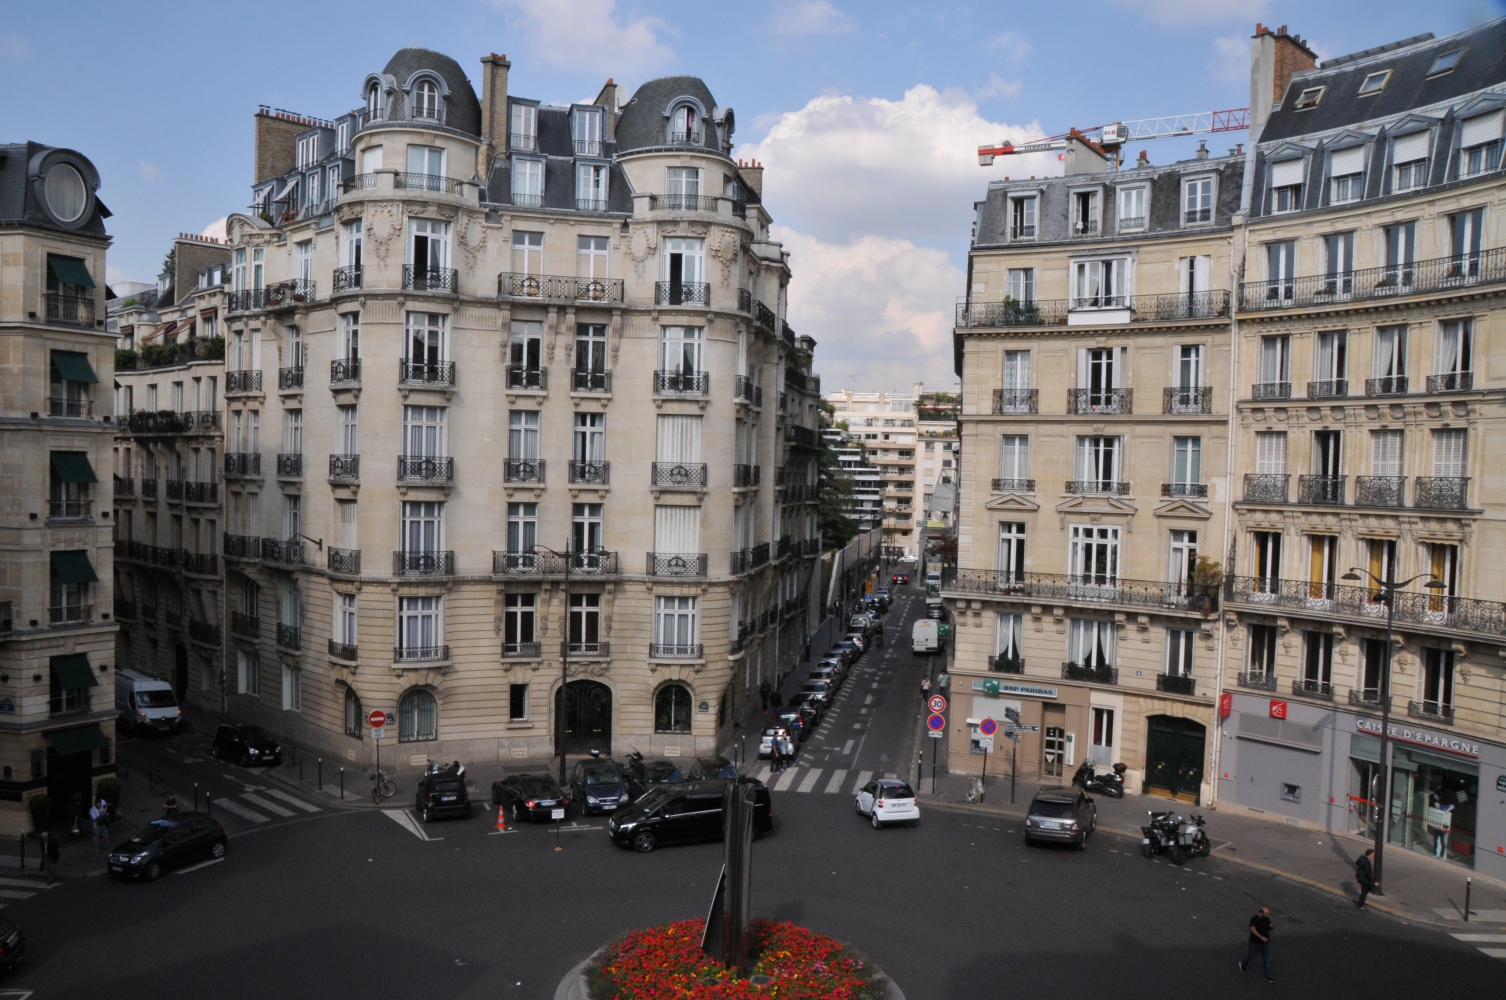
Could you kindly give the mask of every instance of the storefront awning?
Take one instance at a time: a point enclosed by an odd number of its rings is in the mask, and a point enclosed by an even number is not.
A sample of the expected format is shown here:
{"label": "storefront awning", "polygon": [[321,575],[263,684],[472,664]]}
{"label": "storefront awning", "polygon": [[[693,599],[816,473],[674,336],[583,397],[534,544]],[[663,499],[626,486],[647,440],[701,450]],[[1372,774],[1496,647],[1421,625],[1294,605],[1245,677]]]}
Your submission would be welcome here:
{"label": "storefront awning", "polygon": [[87,452],[63,452],[55,451],[50,453],[52,467],[63,483],[97,483],[98,479],[88,459]]}
{"label": "storefront awning", "polygon": [[69,381],[95,383],[100,381],[89,363],[86,353],[55,350],[52,352],[52,361],[62,378]]}
{"label": "storefront awning", "polygon": [[86,551],[80,550],[73,551],[55,551],[51,553],[51,566],[63,583],[72,584],[79,584],[99,582]]}
{"label": "storefront awning", "polygon": [[80,259],[49,254],[47,258],[48,267],[60,283],[81,287],[93,288],[95,285],[84,262]]}
{"label": "storefront awning", "polygon": [[97,723],[85,726],[48,732],[44,736],[53,749],[60,755],[64,755],[110,748],[110,742]]}
{"label": "storefront awning", "polygon": [[50,667],[57,677],[60,686],[65,690],[78,690],[99,685],[86,653],[76,653],[52,656],[50,660]]}

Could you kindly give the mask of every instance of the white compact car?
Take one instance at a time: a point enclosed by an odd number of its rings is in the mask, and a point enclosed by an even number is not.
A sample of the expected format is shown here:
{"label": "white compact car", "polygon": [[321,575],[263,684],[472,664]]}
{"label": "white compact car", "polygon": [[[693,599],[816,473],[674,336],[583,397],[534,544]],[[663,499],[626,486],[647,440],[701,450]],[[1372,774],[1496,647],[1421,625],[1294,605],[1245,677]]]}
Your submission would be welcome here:
{"label": "white compact car", "polygon": [[919,824],[920,814],[914,791],[905,781],[887,778],[870,781],[859,790],[856,796],[856,808],[858,813],[869,817],[874,830],[893,823],[909,822]]}

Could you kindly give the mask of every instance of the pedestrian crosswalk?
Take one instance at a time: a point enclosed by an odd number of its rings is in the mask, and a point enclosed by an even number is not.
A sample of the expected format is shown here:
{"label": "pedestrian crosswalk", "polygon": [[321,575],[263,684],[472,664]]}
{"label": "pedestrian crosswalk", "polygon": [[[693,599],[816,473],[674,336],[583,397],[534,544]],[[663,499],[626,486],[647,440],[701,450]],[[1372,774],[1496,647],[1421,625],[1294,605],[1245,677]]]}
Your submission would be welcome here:
{"label": "pedestrian crosswalk", "polygon": [[1491,958],[1506,959],[1506,934],[1494,933],[1450,933],[1457,940],[1475,945],[1482,952]]}
{"label": "pedestrian crosswalk", "polygon": [[289,818],[304,813],[316,813],[324,811],[322,807],[277,789],[259,788],[260,793],[246,792],[234,797],[227,796],[212,799],[210,810],[220,809],[240,819],[257,824],[269,822],[274,818]]}
{"label": "pedestrian crosswalk", "polygon": [[57,888],[60,883],[49,883],[43,878],[30,878],[20,873],[0,878],[0,910],[11,902],[30,898],[45,890]]}
{"label": "pedestrian crosswalk", "polygon": [[[852,794],[873,779],[875,772],[866,770],[857,772],[849,787],[846,779],[851,772],[845,769],[828,771],[824,768],[797,766],[775,773],[769,765],[764,765],[753,773],[753,777],[770,786],[771,790],[777,792],[791,791],[808,794],[819,791],[825,794],[839,794],[845,790]],[[892,780],[898,776],[890,771],[881,776]],[[823,776],[828,776],[823,786],[822,780]]]}

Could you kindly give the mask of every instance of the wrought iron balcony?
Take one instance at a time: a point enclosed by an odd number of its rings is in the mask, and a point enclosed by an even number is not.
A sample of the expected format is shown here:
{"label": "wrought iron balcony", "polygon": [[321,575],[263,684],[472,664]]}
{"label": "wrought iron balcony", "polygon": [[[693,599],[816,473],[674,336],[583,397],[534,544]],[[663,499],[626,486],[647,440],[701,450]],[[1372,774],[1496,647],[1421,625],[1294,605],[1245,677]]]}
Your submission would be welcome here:
{"label": "wrought iron balcony", "polygon": [[595,158],[603,156],[603,142],[598,139],[575,139],[573,142],[575,155]]}
{"label": "wrought iron balcony", "polygon": [[1270,382],[1253,383],[1252,388],[1252,400],[1286,400],[1291,398],[1291,383],[1286,381]]}
{"label": "wrought iron balcony", "polygon": [[1348,397],[1348,379],[1334,379],[1321,381],[1310,381],[1307,385],[1307,397],[1311,399],[1334,398]]}
{"label": "wrought iron balcony", "polygon": [[55,325],[85,328],[94,328],[96,324],[96,304],[94,296],[78,296],[49,291],[45,293],[46,303],[46,322],[50,325]]}
{"label": "wrought iron balcony", "polygon": [[543,195],[539,192],[532,192],[514,189],[511,194],[511,201],[514,206],[536,208],[543,207]]}
{"label": "wrought iron balcony", "polygon": [[688,282],[660,281],[655,283],[655,304],[676,306],[683,305],[692,305],[709,306],[709,282]]}
{"label": "wrought iron balcony", "polygon": [[1077,575],[1017,572],[1005,570],[958,570],[954,578],[943,583],[943,591],[1003,596],[1011,598],[1149,607],[1178,612],[1209,614],[1217,610],[1219,598],[1218,588],[1200,587],[1187,582],[1131,580],[1103,575]]}
{"label": "wrought iron balcony", "polygon": [[706,196],[695,194],[649,194],[649,209],[656,211],[685,211],[714,212],[718,211],[718,203],[720,199],[714,196]]}
{"label": "wrought iron balcony", "polygon": [[682,643],[669,644],[663,643],[650,643],[649,659],[701,659],[704,655],[704,646],[699,643],[688,644]]}
{"label": "wrought iron balcony", "polygon": [[[1386,591],[1379,588],[1297,580],[1243,577],[1232,577],[1229,583],[1229,601],[1248,605],[1289,608],[1316,614],[1364,620],[1383,625],[1387,617]],[[1506,631],[1506,604],[1423,592],[1396,591],[1393,620],[1398,624],[1420,626],[1440,630],[1499,635]]]}
{"label": "wrought iron balcony", "polygon": [[1019,657],[1010,657],[1002,655],[993,655],[988,657],[987,664],[989,672],[1016,674],[1024,674],[1024,660]]}
{"label": "wrought iron balcony", "polygon": [[400,576],[446,576],[454,574],[454,551],[394,551],[393,556],[393,574]]}
{"label": "wrought iron balcony", "polygon": [[1402,375],[1366,379],[1366,396],[1403,395],[1408,392],[1409,382],[1408,376]]}
{"label": "wrought iron balcony", "polygon": [[1010,230],[1010,240],[1032,240],[1036,238],[1036,231],[1037,227],[1033,224],[1023,224],[1019,225],[1011,225]]}
{"label": "wrought iron balcony", "polygon": [[502,551],[493,551],[493,574],[498,575],[558,575],[564,573],[564,559],[550,552],[528,550],[520,552]]}
{"label": "wrought iron balcony", "polygon": [[1133,389],[1124,388],[1114,389],[1068,389],[1067,411],[1072,414],[1128,414],[1132,412]]}
{"label": "wrought iron balcony", "polygon": [[1062,664],[1062,679],[1109,685],[1117,685],[1117,670],[1111,666],[1067,662]]}
{"label": "wrought iron balcony", "polygon": [[766,542],[740,550],[734,550],[731,554],[731,572],[735,574],[747,572],[768,564],[770,555],[770,544]]}
{"label": "wrought iron balcony", "polygon": [[1330,476],[1304,475],[1298,477],[1298,504],[1343,506],[1345,502],[1345,476]]}
{"label": "wrought iron balcony", "polygon": [[350,482],[358,482],[360,477],[360,454],[331,454],[328,461],[328,478],[331,483]]}
{"label": "wrought iron balcony", "polygon": [[791,422],[785,425],[785,440],[799,447],[814,449],[820,449],[820,435],[817,430]]}
{"label": "wrought iron balcony", "polygon": [[186,427],[183,414],[169,410],[150,411],[146,410],[138,410],[124,418],[123,423],[131,433],[143,435],[174,435],[183,433]]}
{"label": "wrought iron balcony", "polygon": [[1244,477],[1243,502],[1260,503],[1287,503],[1290,474],[1254,474],[1246,473]]}
{"label": "wrought iron balcony", "polygon": [[568,464],[568,477],[570,483],[585,484],[607,485],[609,481],[610,462],[592,462],[572,460]]}
{"label": "wrought iron balcony", "polygon": [[327,568],[332,572],[356,575],[361,573],[361,550],[330,547],[327,553]]}
{"label": "wrought iron balcony", "polygon": [[[225,477],[252,477],[261,475],[260,452],[249,453],[227,452],[225,456]],[[155,481],[153,481],[153,495],[155,495]],[[142,487],[146,486],[145,480]]]}
{"label": "wrought iron balcony", "polygon": [[509,138],[509,150],[520,152],[533,152],[537,150],[537,138],[536,134],[510,133]]}
{"label": "wrought iron balcony", "polygon": [[1161,488],[1161,496],[1169,498],[1206,498],[1208,494],[1208,484],[1196,483],[1162,483]]}
{"label": "wrought iron balcony", "polygon": [[1455,721],[1455,710],[1453,705],[1446,703],[1434,701],[1409,701],[1407,711],[1408,717],[1451,726]]}
{"label": "wrought iron balcony", "polygon": [[363,286],[363,265],[349,265],[334,269],[332,280],[332,292],[337,292],[360,290]]}
{"label": "wrought iron balcony", "polygon": [[282,478],[303,478],[303,457],[301,453],[296,454],[280,453],[277,457],[277,477]]}
{"label": "wrought iron balcony", "polygon": [[608,208],[608,203],[607,199],[601,198],[587,198],[577,197],[575,200],[575,207],[577,211],[584,212],[605,212]]}
{"label": "wrought iron balcony", "polygon": [[1331,275],[1320,275],[1241,283],[1239,291],[1239,309],[1247,311],[1293,308],[1472,288],[1506,281],[1506,247],[1467,254],[1372,268]]}
{"label": "wrought iron balcony", "polygon": [[1348,695],[1348,699],[1351,706],[1377,710],[1381,707],[1380,691],[1376,688],[1350,688]]}
{"label": "wrought iron balcony", "polygon": [[570,573],[605,575],[616,575],[618,571],[617,552],[601,549],[595,549],[587,551],[571,551],[565,554]]}
{"label": "wrought iron balcony", "polygon": [[113,480],[113,495],[116,497],[133,497],[135,494],[135,478],[115,476]]}
{"label": "wrought iron balcony", "polygon": [[1414,486],[1414,507],[1425,509],[1468,509],[1468,477],[1417,477]]}
{"label": "wrought iron balcony", "polygon": [[92,416],[92,401],[84,398],[46,397],[49,416],[84,418]]}
{"label": "wrought iron balcony", "polygon": [[734,397],[760,407],[763,403],[763,398],[762,388],[754,383],[752,379],[746,376],[734,376]]}
{"label": "wrought iron balcony", "polygon": [[1033,479],[1020,479],[999,478],[991,480],[991,491],[996,492],[1035,492],[1037,482]]}
{"label": "wrought iron balcony", "polygon": [[143,499],[155,501],[158,497],[159,493],[159,480],[154,477],[149,479],[143,479],[141,483],[141,490]]}
{"label": "wrought iron balcony", "polygon": [[230,628],[233,633],[240,635],[254,638],[259,635],[260,623],[259,616],[237,611],[230,611]]}
{"label": "wrought iron balcony", "polygon": [[652,553],[647,553],[647,575],[654,576],[689,577],[704,577],[707,573],[708,555],[704,553]]}
{"label": "wrought iron balcony", "polygon": [[88,603],[51,606],[48,610],[48,616],[49,624],[53,627],[89,624],[93,619],[93,605]]}
{"label": "wrought iron balcony", "polygon": [[223,549],[226,558],[255,559],[260,558],[261,546],[259,537],[225,533],[223,539]]}
{"label": "wrought iron balcony", "polygon": [[279,623],[277,627],[276,644],[287,649],[301,649],[301,627],[293,625]]}
{"label": "wrought iron balcony", "polygon": [[1194,677],[1189,675],[1167,674],[1157,674],[1157,690],[1168,693],[1173,693],[1185,695],[1196,695],[1196,682]]}
{"label": "wrought iron balcony", "polygon": [[1102,480],[1080,480],[1078,481],[1067,481],[1065,485],[1065,492],[1072,494],[1093,495],[1129,495],[1131,483]]}
{"label": "wrought iron balcony", "polygon": [[205,645],[218,646],[222,643],[221,629],[216,625],[190,617],[188,621],[188,632],[191,640]]}
{"label": "wrought iron balcony", "polygon": [[1405,490],[1406,478],[1401,476],[1357,476],[1355,480],[1355,505],[1363,506],[1401,507],[1405,505]]}
{"label": "wrought iron balcony", "polygon": [[1427,377],[1427,392],[1432,393],[1465,392],[1472,390],[1473,372],[1456,372],[1439,375],[1432,375]]}
{"label": "wrought iron balcony", "polygon": [[301,390],[304,385],[304,374],[305,370],[302,366],[280,368],[278,372],[278,387],[280,391]]}
{"label": "wrought iron balcony", "polygon": [[501,648],[501,654],[503,658],[526,658],[537,659],[542,657],[542,644],[538,642],[503,642]]}
{"label": "wrought iron balcony", "polygon": [[1333,701],[1333,688],[1331,683],[1315,679],[1299,678],[1292,681],[1292,694],[1298,696]]}
{"label": "wrought iron balcony", "polygon": [[329,638],[327,648],[329,657],[350,662],[355,662],[359,660],[359,650],[356,644],[342,642],[334,638]]}
{"label": "wrought iron balcony", "polygon": [[509,458],[504,460],[504,481],[510,482],[545,483],[545,460],[539,459],[519,459]]}
{"label": "wrought iron balcony", "polygon": [[315,300],[315,284],[312,280],[296,279],[286,279],[263,288],[260,308],[273,309],[290,307],[310,303]]}
{"label": "wrought iron balcony", "polygon": [[331,360],[330,379],[331,385],[361,383],[361,360],[358,356],[354,358],[339,358]]}
{"label": "wrought iron balcony", "polygon": [[210,553],[193,552],[183,549],[180,553],[181,566],[184,572],[189,574],[210,577],[218,576],[218,556]]}
{"label": "wrought iron balcony", "polygon": [[183,411],[182,416],[185,433],[210,434],[218,432],[220,428],[220,415],[218,411],[200,410],[196,411]]}
{"label": "wrought iron balcony", "polygon": [[437,484],[448,483],[453,480],[454,462],[453,457],[431,456],[398,456],[397,478],[399,482]]}
{"label": "wrought iron balcony", "polygon": [[821,553],[822,541],[820,537],[805,539],[802,544],[802,556],[807,557],[817,556]]}
{"label": "wrought iron balcony", "polygon": [[571,374],[571,391],[586,392],[607,393],[611,391],[611,372],[607,370],[590,370],[572,369]]}
{"label": "wrought iron balcony", "polygon": [[461,180],[432,173],[400,172],[395,175],[394,187],[398,189],[418,190],[456,194],[461,190]]}
{"label": "wrought iron balcony", "polygon": [[409,290],[453,293],[458,291],[458,270],[451,268],[440,268],[410,265],[403,265],[403,288]]}
{"label": "wrought iron balcony", "polygon": [[657,488],[684,489],[705,489],[707,485],[707,465],[703,463],[669,463],[653,462],[651,466],[651,486]]}
{"label": "wrought iron balcony", "polygon": [[547,368],[508,365],[505,369],[506,385],[507,389],[538,390],[547,390]]}
{"label": "wrought iron balcony", "polygon": [[399,381],[405,384],[417,384],[433,386],[454,386],[456,382],[456,366],[454,362],[424,362],[404,359],[400,363]]}
{"label": "wrought iron balcony", "polygon": [[1266,691],[1276,691],[1278,679],[1274,672],[1269,673],[1261,671],[1245,671],[1239,673],[1237,677],[1238,686],[1250,689]]}
{"label": "wrought iron balcony", "polygon": [[402,646],[394,647],[394,661],[407,663],[416,662],[434,662],[450,660],[449,645],[437,645],[435,646]]}
{"label": "wrought iron balcony", "polygon": [[703,132],[696,130],[694,131],[677,131],[672,134],[671,139],[672,143],[677,144],[701,145]]}
{"label": "wrought iron balcony", "polygon": [[1163,389],[1163,414],[1209,414],[1212,410],[1213,391],[1211,387],[1168,387]]}
{"label": "wrought iron balcony", "polygon": [[996,389],[993,393],[993,412],[997,414],[1033,414],[1038,412],[1038,389]]}
{"label": "wrought iron balcony", "polygon": [[[50,500],[48,506],[48,520],[83,520],[92,518],[92,501],[87,499],[73,499],[71,500]],[[170,485],[176,481],[168,481]]]}
{"label": "wrought iron balcony", "polygon": [[691,372],[676,370],[659,370],[654,373],[654,393],[662,395],[684,395],[703,396],[708,394],[710,377],[708,372],[701,371]]}
{"label": "wrought iron balcony", "polygon": [[603,279],[584,277],[546,275],[511,272],[503,272],[498,274],[498,296],[567,301],[606,302],[624,302],[624,284],[622,279]]}
{"label": "wrought iron balcony", "polygon": [[262,371],[258,369],[241,370],[227,371],[225,374],[227,394],[262,392]]}
{"label": "wrought iron balcony", "polygon": [[305,561],[305,554],[304,543],[298,539],[288,540],[280,540],[273,538],[261,538],[261,557],[265,561],[291,565],[303,565]]}
{"label": "wrought iron balcony", "polygon": [[1109,311],[1102,321],[1108,325],[1131,323],[1213,319],[1229,315],[1230,294],[1226,289],[1195,293],[1133,296],[1125,295],[1080,296],[1070,299],[1017,301],[1011,298],[1002,302],[986,303],[959,301],[956,306],[956,325],[960,327],[1066,326],[1069,313],[1079,313],[1079,321],[1095,322],[1091,315],[1095,311]]}
{"label": "wrought iron balcony", "polygon": [[50,717],[77,715],[86,715],[93,710],[92,688],[85,688],[72,690],[63,689],[56,695],[48,698],[48,712]]}
{"label": "wrought iron balcony", "polygon": [[773,310],[758,299],[752,299],[752,314],[756,323],[772,332],[776,329],[777,317]]}
{"label": "wrought iron balcony", "polygon": [[761,467],[736,463],[733,467],[733,488],[746,488],[760,485]]}

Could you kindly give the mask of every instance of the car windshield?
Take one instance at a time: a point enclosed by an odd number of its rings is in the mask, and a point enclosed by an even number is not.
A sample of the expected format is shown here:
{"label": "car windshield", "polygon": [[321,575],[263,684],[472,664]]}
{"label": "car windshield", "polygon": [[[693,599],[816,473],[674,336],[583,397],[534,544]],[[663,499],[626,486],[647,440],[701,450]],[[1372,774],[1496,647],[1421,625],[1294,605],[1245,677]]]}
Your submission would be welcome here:
{"label": "car windshield", "polygon": [[249,741],[271,741],[272,738],[269,733],[260,727],[252,725],[244,725],[240,730],[243,738]]}
{"label": "car windshield", "polygon": [[177,826],[177,824],[166,820],[156,820],[141,828],[128,839],[127,843],[134,846],[145,846],[156,842]]}
{"label": "car windshield", "polygon": [[534,796],[550,796],[556,794],[557,790],[553,780],[535,778],[533,779],[526,779],[520,783],[520,789],[525,795]]}
{"label": "car windshield", "polygon": [[1029,809],[1030,815],[1048,818],[1061,818],[1066,819],[1075,818],[1075,803],[1050,800],[1036,800]]}
{"label": "car windshield", "polygon": [[585,785],[617,784],[620,780],[616,768],[608,765],[599,765],[594,767],[588,767],[585,771]]}
{"label": "car windshield", "polygon": [[654,762],[647,765],[644,770],[645,780],[652,782],[666,782],[680,780],[679,770],[673,765],[667,762]]}
{"label": "car windshield", "polygon": [[441,780],[433,783],[432,788],[435,793],[458,793],[464,790],[463,782],[454,780]]}
{"label": "car windshield", "polygon": [[763,729],[762,737],[770,738],[778,735],[778,729],[771,727]]}
{"label": "car windshield", "polygon": [[887,799],[903,799],[915,797],[913,790],[905,783],[880,785],[880,798]]}
{"label": "car windshield", "polygon": [[634,803],[634,807],[645,811],[654,809],[663,802],[676,794],[673,790],[667,787],[662,786],[648,790]]}
{"label": "car windshield", "polygon": [[136,692],[137,705],[143,708],[167,708],[177,706],[172,690],[140,690]]}

